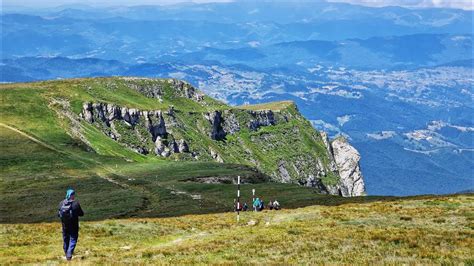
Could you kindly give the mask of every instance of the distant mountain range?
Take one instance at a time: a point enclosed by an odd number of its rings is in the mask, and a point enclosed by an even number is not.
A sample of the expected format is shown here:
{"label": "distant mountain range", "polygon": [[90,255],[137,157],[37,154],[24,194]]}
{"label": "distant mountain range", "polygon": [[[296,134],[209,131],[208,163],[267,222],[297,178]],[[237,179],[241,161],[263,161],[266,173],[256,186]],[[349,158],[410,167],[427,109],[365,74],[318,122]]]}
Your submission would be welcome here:
{"label": "distant mountain range", "polygon": [[278,3],[263,1],[240,1],[231,3],[185,4],[170,6],[149,6],[94,8],[83,6],[71,6],[40,10],[4,7],[1,15],[2,37],[0,82],[11,82],[80,77],[118,76],[172,77],[186,80],[212,96],[234,105],[289,99],[297,103],[301,112],[316,128],[327,131],[331,136],[346,135],[362,155],[361,162],[368,194],[405,195],[428,193],[452,193],[474,188],[474,123],[473,30],[472,21],[474,12],[454,9],[408,9],[395,7],[371,8],[339,3],[288,1]]}

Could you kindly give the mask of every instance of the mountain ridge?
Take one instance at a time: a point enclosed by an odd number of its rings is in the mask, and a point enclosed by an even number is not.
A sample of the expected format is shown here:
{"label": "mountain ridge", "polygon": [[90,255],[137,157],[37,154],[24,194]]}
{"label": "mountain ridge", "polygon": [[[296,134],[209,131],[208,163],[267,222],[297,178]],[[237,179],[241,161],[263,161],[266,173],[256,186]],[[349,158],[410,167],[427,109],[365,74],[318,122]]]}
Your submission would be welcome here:
{"label": "mountain ridge", "polygon": [[[366,194],[359,166],[360,155],[347,141],[340,139],[331,142],[325,133],[318,133],[299,112],[294,102],[286,101],[232,107],[215,100],[196,89],[188,83],[174,79],[157,79],[130,77],[117,77],[115,78],[101,78],[79,79],[3,85],[6,92],[5,87],[32,86],[41,90],[50,86],[54,88],[47,97],[48,105],[54,111],[66,130],[67,134],[87,146],[87,150],[107,155],[116,154],[119,146],[132,151],[138,154],[130,157],[129,152],[119,151],[127,161],[142,156],[154,156],[167,159],[190,161],[212,161],[247,165],[256,169],[269,176],[274,181],[285,183],[294,183],[315,188],[318,192],[346,196],[358,196]],[[98,140],[97,134],[102,134],[120,145],[107,150],[101,147],[102,139]],[[65,92],[56,85],[73,87],[72,91]],[[70,96],[85,92],[83,96]]]}
{"label": "mountain ridge", "polygon": [[[268,175],[275,181],[286,183],[295,183],[316,188],[319,192],[347,196],[359,196],[365,193],[363,180],[359,177],[352,181],[351,173],[338,180],[339,170],[348,168],[350,172],[360,173],[358,166],[358,153],[346,142],[336,141],[339,151],[345,150],[343,154],[355,159],[351,165],[342,166],[344,162],[336,163],[331,144],[326,135],[317,133],[306,119],[302,117],[294,103],[290,101],[275,102],[264,104],[232,107],[213,101],[188,83],[173,79],[159,80],[155,79],[123,77],[111,79],[129,82],[127,86],[150,98],[155,98],[164,104],[173,99],[177,103],[182,98],[189,100],[196,106],[189,110],[181,110],[182,106],[168,105],[156,110],[143,110],[99,102],[88,102],[83,104],[80,118],[99,128],[107,136],[140,154],[152,154],[166,158],[170,157],[176,160],[204,160],[249,165]],[[310,155],[304,157],[301,153],[303,149]],[[358,188],[353,191],[353,182],[357,183]],[[167,88],[167,84],[171,84],[172,89]]]}

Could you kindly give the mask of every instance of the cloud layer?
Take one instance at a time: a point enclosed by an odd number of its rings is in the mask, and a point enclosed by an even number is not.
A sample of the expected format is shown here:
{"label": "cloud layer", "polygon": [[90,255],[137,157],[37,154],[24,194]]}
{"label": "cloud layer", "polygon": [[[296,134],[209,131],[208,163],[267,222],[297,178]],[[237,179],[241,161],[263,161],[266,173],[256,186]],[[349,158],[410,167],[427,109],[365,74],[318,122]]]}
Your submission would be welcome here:
{"label": "cloud layer", "polygon": [[46,7],[54,7],[63,5],[76,4],[84,4],[92,6],[117,6],[152,5],[164,5],[177,4],[183,2],[207,3],[210,2],[230,2],[233,0],[0,0],[3,5],[33,7],[35,8],[40,7],[48,8]]}
{"label": "cloud layer", "polygon": [[[225,2],[240,1],[238,0],[1,0],[3,5],[14,5],[29,7],[47,7],[58,6],[66,4],[77,4],[79,3],[94,6],[110,6],[123,5],[128,6],[148,4],[149,5],[164,5],[174,4],[182,2],[193,2],[197,3],[216,2]],[[468,10],[474,10],[474,0],[325,0],[329,2],[342,2],[375,7],[392,6],[410,7],[419,8],[425,8],[429,7],[436,8],[458,8]],[[286,0],[274,0],[277,2]],[[306,0],[309,1],[319,1],[317,0]]]}
{"label": "cloud layer", "polygon": [[327,0],[330,2],[344,2],[348,3],[375,7],[390,6],[415,7],[420,8],[456,8],[468,10],[474,10],[474,5],[473,0]]}

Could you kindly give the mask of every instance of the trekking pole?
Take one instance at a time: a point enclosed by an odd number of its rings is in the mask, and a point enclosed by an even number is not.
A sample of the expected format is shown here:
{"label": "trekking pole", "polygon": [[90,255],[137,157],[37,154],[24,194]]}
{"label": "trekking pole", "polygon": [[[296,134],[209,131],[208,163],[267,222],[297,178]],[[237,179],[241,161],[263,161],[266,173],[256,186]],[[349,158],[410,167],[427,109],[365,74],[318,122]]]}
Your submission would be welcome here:
{"label": "trekking pole", "polygon": [[239,212],[240,208],[240,176],[238,176],[237,185],[238,185],[237,196],[237,222],[239,222],[240,218]]}

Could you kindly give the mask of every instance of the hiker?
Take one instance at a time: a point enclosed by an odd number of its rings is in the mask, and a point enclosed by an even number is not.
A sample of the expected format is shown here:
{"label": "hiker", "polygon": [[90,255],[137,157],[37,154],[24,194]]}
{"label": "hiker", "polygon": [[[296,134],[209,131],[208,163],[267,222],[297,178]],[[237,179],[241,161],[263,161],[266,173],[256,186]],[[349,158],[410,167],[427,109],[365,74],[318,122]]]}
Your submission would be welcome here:
{"label": "hiker", "polygon": [[273,204],[271,200],[268,205],[269,210],[273,210]]}
{"label": "hiker", "polygon": [[273,203],[273,207],[275,210],[279,210],[280,209],[280,205],[278,201],[275,199]]}
{"label": "hiker", "polygon": [[258,197],[254,200],[253,205],[254,211],[258,211],[261,209],[259,209],[261,204],[260,200]]}
{"label": "hiker", "polygon": [[265,207],[264,202],[265,201],[261,200],[260,201],[259,211],[265,210],[264,209]]}
{"label": "hiker", "polygon": [[68,189],[64,200],[60,202],[59,206],[58,215],[61,219],[62,225],[63,247],[67,261],[71,260],[76,245],[78,240],[79,226],[79,216],[83,216],[84,213],[78,201],[75,200],[75,191],[72,189]]}
{"label": "hiker", "polygon": [[248,206],[247,203],[244,203],[243,207],[243,211],[247,211],[248,210]]}
{"label": "hiker", "polygon": [[238,203],[236,199],[234,199],[234,210],[235,212],[240,211],[242,211],[242,206],[239,202]]}

